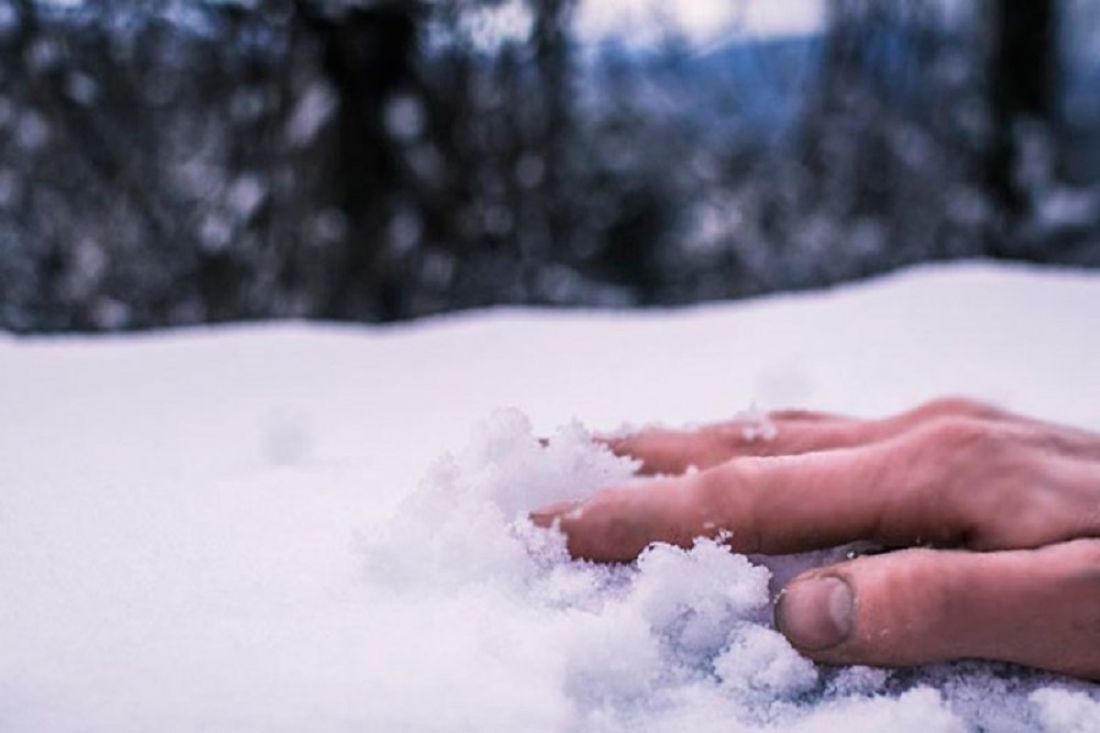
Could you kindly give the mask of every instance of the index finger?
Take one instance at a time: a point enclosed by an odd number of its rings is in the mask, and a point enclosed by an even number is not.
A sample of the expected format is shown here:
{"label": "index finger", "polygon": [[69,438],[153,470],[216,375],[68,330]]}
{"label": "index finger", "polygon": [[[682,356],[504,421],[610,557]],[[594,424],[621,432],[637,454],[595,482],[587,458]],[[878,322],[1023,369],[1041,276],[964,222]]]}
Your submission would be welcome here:
{"label": "index finger", "polygon": [[864,419],[806,410],[783,410],[766,413],[745,413],[732,420],[687,429],[651,428],[624,435],[597,437],[597,441],[604,444],[615,454],[642,461],[641,474],[681,474],[691,466],[706,469],[738,457],[798,454],[864,445],[889,439],[934,421],[949,417],[985,420],[1018,420],[1022,419],[980,402],[960,397],[946,397],[927,402],[914,409],[880,419]]}
{"label": "index finger", "polygon": [[912,454],[901,439],[863,446],[796,455],[740,458],[699,473],[637,482],[603,490],[581,504],[546,508],[531,514],[534,522],[546,527],[556,523],[566,536],[570,552],[576,557],[600,561],[629,561],[654,541],[689,547],[696,537],[724,537],[731,547],[738,552],[774,554],[800,552],[868,539],[894,545],[928,542],[944,545],[957,544],[968,532],[967,516],[943,498],[925,472],[914,470]]}

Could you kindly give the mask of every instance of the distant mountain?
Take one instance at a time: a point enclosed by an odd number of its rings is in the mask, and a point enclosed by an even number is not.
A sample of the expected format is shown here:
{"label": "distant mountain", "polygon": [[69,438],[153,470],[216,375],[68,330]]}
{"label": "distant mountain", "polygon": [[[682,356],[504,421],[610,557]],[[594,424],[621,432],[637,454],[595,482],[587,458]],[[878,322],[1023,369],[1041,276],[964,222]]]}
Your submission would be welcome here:
{"label": "distant mountain", "polygon": [[589,61],[585,64],[590,82],[598,83],[608,70],[625,66],[639,72],[644,81],[639,93],[649,96],[651,104],[665,112],[672,108],[686,121],[696,124],[700,129],[720,134],[732,126],[769,140],[781,138],[798,118],[802,105],[818,80],[823,44],[821,35],[754,39],[736,36],[701,52],[674,46],[655,50],[608,44],[588,54]]}

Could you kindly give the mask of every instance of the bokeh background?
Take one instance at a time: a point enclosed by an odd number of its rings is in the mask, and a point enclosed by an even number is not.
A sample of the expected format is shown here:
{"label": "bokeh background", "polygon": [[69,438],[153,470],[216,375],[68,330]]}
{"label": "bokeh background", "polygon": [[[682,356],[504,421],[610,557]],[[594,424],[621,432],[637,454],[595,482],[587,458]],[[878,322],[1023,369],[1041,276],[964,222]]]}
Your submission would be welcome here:
{"label": "bokeh background", "polygon": [[1100,267],[1100,0],[675,0],[377,0],[0,0],[0,327],[15,332],[119,330],[281,317],[390,321],[494,303],[618,307],[668,305],[824,286],[923,261],[981,257]]}

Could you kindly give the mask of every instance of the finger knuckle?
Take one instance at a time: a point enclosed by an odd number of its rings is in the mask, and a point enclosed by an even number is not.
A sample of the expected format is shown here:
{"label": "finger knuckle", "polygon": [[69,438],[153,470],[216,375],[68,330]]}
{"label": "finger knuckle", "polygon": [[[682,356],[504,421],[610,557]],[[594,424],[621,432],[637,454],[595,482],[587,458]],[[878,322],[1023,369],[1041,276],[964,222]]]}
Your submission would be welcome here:
{"label": "finger knuckle", "polygon": [[605,554],[610,557],[633,557],[645,547],[649,540],[648,527],[632,516],[612,515],[605,519],[600,536],[605,549]]}
{"label": "finger knuckle", "polygon": [[581,555],[597,560],[623,560],[630,559],[643,549],[648,542],[651,529],[646,522],[631,509],[630,497],[621,490],[610,490],[604,492],[586,506],[583,514],[575,524],[571,536]]}
{"label": "finger knuckle", "polygon": [[1100,539],[1080,539],[1067,542],[1062,546],[1067,554],[1068,566],[1074,568],[1075,571],[1084,573],[1096,583],[1098,592],[1100,592]]}
{"label": "finger knuckle", "polygon": [[1012,434],[995,422],[971,417],[948,416],[938,418],[928,425],[922,436],[926,445],[930,447],[939,458],[948,455],[959,455],[970,461],[977,457],[989,459],[1003,455],[1012,442]]}
{"label": "finger knuckle", "polygon": [[931,416],[944,416],[967,417],[977,419],[992,419],[1000,415],[1000,410],[988,403],[968,397],[953,395],[948,395],[931,400],[923,405],[919,410]]}
{"label": "finger knuckle", "polygon": [[773,440],[777,431],[773,425],[766,421],[754,421],[742,419],[716,424],[701,434],[703,452],[716,458],[724,458],[740,455],[769,454],[775,447]]}
{"label": "finger knuckle", "polygon": [[724,466],[721,471],[709,470],[696,474],[689,485],[689,490],[692,494],[694,501],[700,506],[711,507],[719,505],[722,501],[728,474],[732,471],[729,466]]}
{"label": "finger knuckle", "polygon": [[929,513],[943,517],[943,529],[950,536],[943,539],[966,545],[988,541],[1000,543],[996,538],[987,537],[991,532],[999,536],[999,520],[1011,506],[1019,505],[1026,498],[1014,490],[1021,482],[1010,477],[1022,474],[1012,468],[1020,459],[1012,450],[1013,436],[997,423],[968,417],[948,416],[938,418],[926,425],[916,436],[913,448],[911,473],[920,477],[921,495]]}
{"label": "finger knuckle", "polygon": [[844,571],[860,597],[857,632],[847,647],[854,662],[895,665],[917,664],[939,656],[935,648],[945,623],[959,612],[959,602],[967,596],[963,584],[965,580],[954,563],[944,563],[944,551],[919,548],[910,548],[893,552],[886,556],[861,558],[848,564]]}
{"label": "finger knuckle", "polygon": [[745,443],[743,426],[735,422],[726,422],[711,426],[700,433],[701,450],[704,454],[719,457],[734,455],[743,449]]}
{"label": "finger knuckle", "polygon": [[960,598],[964,596],[966,586],[970,579],[963,565],[944,563],[942,551],[925,548],[914,548],[905,551],[909,557],[909,573],[897,579],[905,586],[911,595],[919,588],[919,596],[914,595],[910,606],[915,609],[919,609],[918,615],[924,625],[935,627],[956,613]]}
{"label": "finger knuckle", "polygon": [[737,459],[724,464],[721,468],[702,472],[696,476],[692,485],[693,499],[702,516],[715,527],[732,532],[734,541],[744,552],[759,547],[760,541],[757,523],[753,517],[753,493],[759,489],[759,480],[753,477],[753,459]]}
{"label": "finger knuckle", "polygon": [[731,493],[738,490],[742,480],[740,469],[732,463],[719,470],[704,471],[697,475],[691,485],[694,503],[705,512],[717,516],[725,515],[730,499]]}

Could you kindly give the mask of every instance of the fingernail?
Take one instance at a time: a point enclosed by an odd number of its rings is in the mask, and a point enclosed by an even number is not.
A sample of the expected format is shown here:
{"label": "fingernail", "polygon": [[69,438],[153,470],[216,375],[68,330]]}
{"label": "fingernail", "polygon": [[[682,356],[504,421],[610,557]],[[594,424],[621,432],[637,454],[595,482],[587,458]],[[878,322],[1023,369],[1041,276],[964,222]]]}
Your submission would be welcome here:
{"label": "fingernail", "polygon": [[556,515],[549,512],[539,510],[539,511],[530,512],[529,517],[532,523],[537,527],[548,528],[551,526]]}
{"label": "fingernail", "polygon": [[577,502],[560,502],[534,511],[529,514],[530,521],[537,526],[547,528],[551,527],[556,519],[558,519],[572,511],[575,511],[579,505]]}
{"label": "fingernail", "polygon": [[783,592],[776,610],[777,627],[798,648],[810,651],[824,650],[836,646],[845,640],[851,631],[854,620],[854,601],[852,592],[847,583],[836,577],[823,577],[794,582]]}

